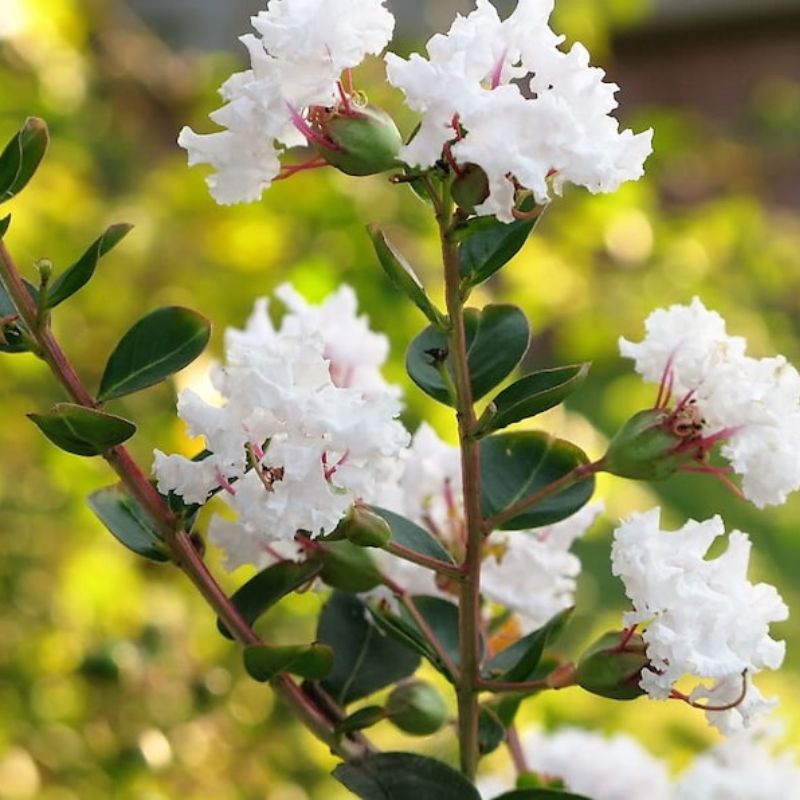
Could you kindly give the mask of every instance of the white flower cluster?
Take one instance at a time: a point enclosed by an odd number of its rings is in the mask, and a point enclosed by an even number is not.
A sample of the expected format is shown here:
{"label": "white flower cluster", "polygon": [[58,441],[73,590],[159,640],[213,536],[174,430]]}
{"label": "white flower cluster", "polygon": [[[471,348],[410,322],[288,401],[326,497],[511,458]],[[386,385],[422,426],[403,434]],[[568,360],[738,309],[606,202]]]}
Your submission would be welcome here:
{"label": "white flower cluster", "polygon": [[[573,542],[587,531],[601,511],[601,505],[586,506],[571,518],[550,526],[533,530],[494,535],[489,542],[481,572],[483,597],[516,612],[522,634],[538,629],[556,614],[573,605],[576,579],[581,567],[579,560],[569,550]],[[463,558],[466,539],[459,450],[443,442],[427,424],[422,424],[414,436],[411,447],[404,456],[402,478],[376,503],[405,516],[425,528],[458,558]],[[390,577],[413,593],[440,594],[429,571],[388,554],[380,554],[382,567]]]}
{"label": "white flower cluster", "polygon": [[419,131],[400,156],[410,164],[429,168],[442,157],[443,148],[452,142],[451,155],[459,164],[478,164],[489,177],[490,196],[476,211],[495,215],[502,221],[511,222],[517,186],[530,190],[539,204],[550,199],[550,185],[557,193],[568,182],[587,187],[592,192],[614,192],[622,182],[642,177],[644,161],[651,152],[652,131],[634,135],[629,129],[620,133],[617,121],[609,115],[617,106],[614,96],[619,87],[603,82],[604,71],[589,66],[589,53],[578,43],[567,53],[557,47],[563,40],[547,26],[554,0],[520,0],[514,13],[502,21],[490,0],[477,0],[477,9],[467,17],[458,16],[447,35],[436,34],[427,44],[428,60],[415,53],[407,61],[391,53],[386,56],[389,82],[405,92],[409,106],[423,115]]}
{"label": "white flower cluster", "polygon": [[177,142],[188,151],[190,165],[209,163],[218,171],[206,179],[212,195],[220,205],[256,201],[280,172],[279,156],[282,148],[305,144],[306,140],[295,127],[295,123],[310,106],[333,106],[338,102],[337,83],[343,71],[358,66],[367,54],[379,54],[390,40],[394,29],[394,17],[384,6],[384,0],[270,0],[267,9],[251,19],[253,27],[261,37],[250,34],[240,37],[250,54],[251,69],[231,76],[219,90],[227,105],[209,115],[213,121],[228,130],[206,135],[198,134],[185,126]]}
{"label": "white flower cluster", "polygon": [[[676,779],[671,778],[665,764],[646,751],[636,740],[624,733],[607,737],[582,729],[565,727],[551,734],[527,732],[523,738],[523,754],[531,770],[551,779],[560,779],[567,790],[600,800],[700,800],[800,800],[800,767],[788,753],[775,756],[765,744],[749,732],[730,737],[700,756]],[[483,798],[490,800],[507,790],[514,780],[510,775],[485,776],[477,783]]]}
{"label": "white flower cluster", "polygon": [[[676,681],[686,676],[717,681],[709,691],[701,683],[691,695],[692,702],[705,698],[714,707],[730,704],[731,709],[706,712],[710,722],[728,733],[750,724],[752,717],[773,707],[775,703],[764,699],[750,683],[749,676],[765,668],[776,669],[784,662],[785,644],[769,637],[769,624],[787,619],[789,611],[774,587],[763,583],[754,585],[746,579],[751,546],[748,536],[736,530],[730,534],[726,552],[713,560],[706,557],[713,540],[725,533],[719,516],[703,522],[690,521],[678,531],[667,532],[660,529],[660,508],[633,515],[616,529],[612,551],[612,570],[623,582],[634,609],[623,617],[626,626],[645,624],[644,638],[651,667],[642,673],[641,687],[655,698],[668,698]],[[747,673],[746,696],[738,703],[743,693],[743,673]]]}
{"label": "white flower cluster", "polygon": [[691,393],[709,434],[726,433],[721,453],[743,479],[742,488],[746,497],[759,507],[784,503],[788,494],[800,486],[800,373],[781,356],[757,359],[746,355],[746,342],[743,338],[728,336],[723,318],[715,312],[707,310],[699,298],[694,298],[689,306],[676,305],[654,311],[645,322],[647,335],[641,343],[620,339],[621,355],[635,360],[636,370],[648,381],[658,383],[671,372],[674,395],[680,399]]}
{"label": "white flower cluster", "polygon": [[[226,365],[213,371],[214,388],[227,400],[222,407],[211,406],[189,389],[179,398],[179,413],[193,436],[204,436],[209,456],[200,462],[156,451],[155,470],[161,492],[173,491],[190,503],[203,503],[215,489],[237,515],[235,526],[221,520],[212,525],[212,537],[227,551],[229,567],[251,562],[259,566],[274,560],[276,549],[270,543],[291,542],[299,529],[313,535],[333,530],[355,500],[374,495],[379,485],[393,474],[396,459],[409,440],[404,427],[395,419],[401,409],[393,391],[386,391],[376,379],[378,349],[385,353],[385,342],[367,330],[363,319],[356,319],[352,292],[345,288],[318,309],[305,305],[288,286],[278,291],[291,307],[278,330],[273,327],[262,299],[244,331],[228,330],[226,338]],[[323,324],[332,311],[347,316],[342,330],[358,330],[362,338],[348,354],[343,351],[335,327]],[[336,376],[367,375],[369,391],[349,385],[337,385]]]}

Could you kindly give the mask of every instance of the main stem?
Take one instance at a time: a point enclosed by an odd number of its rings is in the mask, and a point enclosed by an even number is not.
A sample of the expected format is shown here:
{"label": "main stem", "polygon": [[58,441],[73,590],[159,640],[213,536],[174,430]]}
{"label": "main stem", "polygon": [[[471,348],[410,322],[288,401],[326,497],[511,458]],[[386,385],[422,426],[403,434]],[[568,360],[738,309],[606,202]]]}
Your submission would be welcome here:
{"label": "main stem", "polygon": [[437,215],[439,225],[445,274],[446,302],[450,322],[449,339],[449,356],[453,369],[460,446],[466,532],[467,537],[459,604],[459,638],[460,654],[459,679],[457,684],[458,718],[461,770],[470,780],[475,778],[479,758],[478,727],[479,719],[478,689],[480,666],[480,573],[483,545],[483,526],[480,477],[480,453],[477,439],[473,435],[477,423],[471,386],[464,319],[464,303],[461,292],[459,250],[452,237],[452,202],[447,197]]}
{"label": "main stem", "polygon": [[[190,580],[239,643],[246,646],[262,644],[261,640],[242,617],[210,572],[185,531],[125,447],[116,447],[105,452],[103,456],[131,495],[151,516],[174,561]],[[0,278],[30,335],[35,338],[39,355],[47,364],[72,401],[79,405],[93,408],[97,405],[47,325],[40,323],[37,309],[4,242],[0,239]],[[272,681],[273,688],[311,732],[345,758],[361,757],[372,748],[362,735],[339,739],[334,732],[334,722],[327,710],[323,709],[288,676],[282,675]]]}

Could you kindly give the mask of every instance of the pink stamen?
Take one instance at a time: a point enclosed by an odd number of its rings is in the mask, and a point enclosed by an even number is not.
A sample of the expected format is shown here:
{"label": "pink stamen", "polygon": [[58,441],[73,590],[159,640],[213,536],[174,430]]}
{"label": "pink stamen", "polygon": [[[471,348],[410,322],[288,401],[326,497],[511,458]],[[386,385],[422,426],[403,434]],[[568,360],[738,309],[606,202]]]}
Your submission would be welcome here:
{"label": "pink stamen", "polygon": [[327,149],[336,150],[341,149],[333,142],[320,134],[312,128],[296,108],[294,108],[291,104],[287,103],[287,107],[289,110],[291,120],[294,126],[309,142],[313,142]]}
{"label": "pink stamen", "polygon": [[330,482],[339,468],[345,464],[349,457],[349,451],[346,451],[342,457],[338,461],[335,465],[329,467],[328,462],[327,453],[323,453],[321,458],[323,467],[324,476],[326,481]]}
{"label": "pink stamen", "polygon": [[495,89],[501,84],[503,68],[509,51],[504,50],[500,58],[490,74],[490,86],[493,91]]}
{"label": "pink stamen", "polygon": [[463,172],[457,163],[452,153],[452,145],[448,142],[443,146],[443,151],[445,158],[453,172],[458,177],[463,177]]}
{"label": "pink stamen", "polygon": [[659,409],[666,408],[669,402],[672,392],[674,381],[674,371],[673,366],[675,355],[674,351],[668,359],[664,368],[654,408]]}
{"label": "pink stamen", "polygon": [[353,112],[349,97],[341,81],[337,81],[337,88],[342,105],[342,107],[346,115],[351,115]]}
{"label": "pink stamen", "polygon": [[264,458],[265,454],[262,446],[258,443],[251,443],[250,446],[254,456],[260,461]]}
{"label": "pink stamen", "polygon": [[310,160],[297,165],[284,166],[281,170],[280,174],[274,179],[276,181],[288,179],[294,175],[302,172],[326,167],[330,166],[329,163],[320,157],[315,157]]}
{"label": "pink stamen", "polygon": [[635,634],[638,627],[638,623],[624,630],[623,637],[615,651],[620,652],[624,651],[628,644]]}
{"label": "pink stamen", "polygon": [[452,119],[451,125],[456,135],[456,141],[462,141],[464,137],[463,136],[462,128],[459,114],[455,114]]}
{"label": "pink stamen", "polygon": [[347,88],[348,93],[352,95],[355,91],[354,84],[353,72],[352,68],[347,68],[344,72]]}
{"label": "pink stamen", "polygon": [[234,487],[230,481],[218,470],[215,473],[215,479],[218,485],[226,492],[232,496],[236,496],[236,491]]}

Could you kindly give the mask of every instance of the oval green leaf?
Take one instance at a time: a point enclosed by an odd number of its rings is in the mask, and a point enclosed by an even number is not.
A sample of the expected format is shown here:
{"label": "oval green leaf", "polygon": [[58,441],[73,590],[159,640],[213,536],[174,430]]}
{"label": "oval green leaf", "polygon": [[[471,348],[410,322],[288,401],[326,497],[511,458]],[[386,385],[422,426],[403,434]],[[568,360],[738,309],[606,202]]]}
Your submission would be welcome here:
{"label": "oval green leaf", "polygon": [[46,153],[49,142],[49,132],[44,120],[32,117],[27,119],[22,128],[10,141],[0,156],[0,203],[10,200],[24,188],[34,175]]}
{"label": "oval green leaf", "polygon": [[67,403],[56,405],[48,414],[31,414],[27,415],[53,444],[72,454],[89,457],[98,455],[130,439],[135,433],[137,429],[135,424],[123,418],[97,410]]}
{"label": "oval green leaf", "polygon": [[348,789],[363,800],[481,800],[477,789],[461,774],[442,762],[422,756],[408,753],[378,753],[358,761],[339,765],[334,771],[333,776]]}
{"label": "oval green leaf", "polygon": [[[231,602],[250,626],[266,611],[285,596],[307,584],[317,576],[323,567],[320,563],[310,561],[299,563],[286,561],[269,567],[256,575],[235,592],[231,598]],[[232,641],[233,637],[222,621],[218,620],[217,625],[221,634]]]}
{"label": "oval green leaf", "polygon": [[484,706],[480,708],[478,737],[479,751],[481,755],[488,755],[499,747],[504,742],[506,735],[506,729],[497,714],[489,706]]}
{"label": "oval green leaf", "polygon": [[323,682],[323,687],[340,704],[345,705],[369,695],[376,691],[412,675],[421,663],[419,657],[406,646],[386,636],[375,624],[364,602],[355,595],[342,592],[334,592],[323,609],[319,619],[317,634],[318,642],[332,646],[335,653],[331,672]]}
{"label": "oval green leaf", "polygon": [[379,507],[372,507],[373,511],[383,518],[389,525],[391,529],[391,542],[415,553],[450,564],[456,564],[449,552],[427,531],[415,523],[395,513]]}
{"label": "oval green leaf", "polygon": [[132,230],[133,226],[128,224],[116,224],[109,227],[90,247],[83,255],[51,284],[47,293],[47,308],[52,309],[76,293],[89,282],[93,275],[100,259],[111,250]]}
{"label": "oval green leaf", "polygon": [[387,712],[382,706],[371,705],[358,710],[337,724],[336,731],[339,734],[345,734],[368,728],[387,718]]}
{"label": "oval green leaf", "polygon": [[[464,317],[473,400],[478,400],[504,380],[520,362],[528,348],[530,337],[529,325],[523,312],[513,305],[490,305],[481,310],[467,309]],[[455,382],[447,335],[430,325],[411,344],[407,352],[406,365],[409,375],[419,388],[438,401],[448,405],[454,405],[451,388]]]}
{"label": "oval green leaf", "polygon": [[[460,660],[459,637],[459,618],[458,607],[453,603],[440,597],[428,596],[414,596],[413,601],[416,609],[453,663],[458,667]],[[405,607],[401,607],[401,618],[407,625],[416,629],[421,639],[427,643],[416,622]],[[433,665],[447,677],[451,678],[445,666],[434,652]],[[481,654],[483,650],[483,643],[481,639]]]}
{"label": "oval green leaf", "polygon": [[89,496],[88,502],[95,514],[111,533],[126,547],[139,555],[154,561],[165,562],[169,560],[165,547],[159,536],[154,523],[145,510],[124,491],[121,487],[117,485],[99,490]]}
{"label": "oval green leaf", "polygon": [[[486,281],[510,261],[522,248],[542,216],[542,211],[533,219],[517,220],[509,224],[503,223],[492,217],[481,217],[468,221],[459,233],[459,237],[462,241],[459,253],[460,263],[460,273],[468,287],[474,287]],[[523,208],[527,210],[534,208],[534,204],[530,199]]]}
{"label": "oval green leaf", "polygon": [[[589,460],[585,453],[573,444],[541,432],[519,432],[494,435],[481,440],[481,469],[484,517],[488,518],[505,511],[516,503],[534,495],[565,476],[578,466],[588,464]],[[542,527],[570,517],[588,502],[594,491],[595,481],[592,475],[546,498],[533,507],[503,524],[502,529],[515,530]]]}
{"label": "oval green leaf", "polygon": [[589,372],[590,364],[582,364],[538,371],[519,380],[501,392],[493,401],[479,424],[478,435],[483,435],[504,428],[513,423],[536,416],[560,404],[582,384]]}
{"label": "oval green leaf", "polygon": [[444,324],[443,316],[434,305],[427,295],[423,286],[413,269],[403,256],[399,253],[380,228],[375,225],[369,225],[367,229],[379,261],[384,271],[395,286],[407,295],[434,326],[442,328]]}
{"label": "oval green leaf", "polygon": [[254,680],[261,682],[267,682],[284,673],[290,673],[311,680],[321,680],[329,673],[333,664],[333,652],[329,646],[315,644],[295,646],[280,646],[258,645],[247,647],[243,654],[245,669]]}
{"label": "oval green leaf", "polygon": [[191,363],[203,352],[209,340],[211,329],[209,321],[197,312],[182,307],[165,307],[151,313],[137,322],[123,337],[110,357],[102,377],[97,400],[104,402],[130,394],[158,383]]}

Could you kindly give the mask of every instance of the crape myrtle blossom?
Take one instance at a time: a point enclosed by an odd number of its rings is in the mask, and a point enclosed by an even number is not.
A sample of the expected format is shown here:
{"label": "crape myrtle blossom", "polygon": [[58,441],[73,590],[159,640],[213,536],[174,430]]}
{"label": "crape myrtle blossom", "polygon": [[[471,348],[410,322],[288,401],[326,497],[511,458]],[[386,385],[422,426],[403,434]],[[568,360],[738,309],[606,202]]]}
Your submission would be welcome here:
{"label": "crape myrtle blossom", "polygon": [[758,507],[783,503],[789,493],[800,486],[800,373],[782,356],[758,359],[746,355],[746,341],[741,337],[728,336],[724,319],[695,297],[689,305],[677,305],[654,311],[645,322],[646,338],[637,344],[620,338],[620,350],[623,356],[633,359],[637,371],[648,381],[662,384],[662,401],[666,402],[670,393],[677,399],[675,409],[666,419],[671,422],[681,417],[694,422],[697,431],[690,431],[681,446],[694,449],[701,461],[718,441],[722,442],[721,453],[742,480],[742,492]]}
{"label": "crape myrtle blossom", "polygon": [[800,800],[800,766],[789,752],[775,755],[758,734],[747,731],[731,736],[696,758],[692,764],[680,777],[676,785],[674,795],[675,800],[774,800]]}
{"label": "crape myrtle blossom", "polygon": [[[602,508],[596,504],[584,508],[570,518],[556,524],[534,530],[495,534],[488,542],[481,571],[481,585],[484,598],[516,612],[519,631],[524,634],[539,628],[556,614],[572,605],[581,562],[569,550],[573,542],[590,528]],[[463,559],[466,536],[459,450],[442,441],[428,424],[423,423],[414,435],[411,446],[402,458],[402,476],[396,485],[387,487],[389,493],[376,502],[410,519],[426,529],[458,560]],[[410,593],[448,595],[436,584],[432,572],[382,552],[379,556],[383,571],[395,582],[406,587]]]}
{"label": "crape myrtle blossom", "polygon": [[[272,543],[290,544],[298,530],[314,535],[333,530],[355,500],[374,495],[376,487],[393,475],[394,462],[409,440],[404,428],[396,419],[401,408],[393,392],[378,390],[373,382],[369,393],[357,387],[336,385],[337,365],[325,358],[326,351],[333,351],[324,328],[325,315],[312,307],[303,307],[294,293],[285,286],[280,293],[293,301],[295,310],[285,316],[280,329],[272,327],[266,301],[259,302],[245,329],[226,332],[226,365],[216,368],[211,379],[226,403],[220,407],[209,405],[189,389],[179,397],[178,411],[193,436],[203,436],[210,455],[199,462],[155,451],[155,471],[161,492],[173,491],[189,503],[203,503],[215,491],[235,514],[239,537],[232,534],[231,524],[219,521],[211,529],[226,550],[230,567],[249,562],[262,565],[287,556],[286,546],[275,548]],[[347,325],[359,327],[351,294],[346,289],[330,302],[350,310]],[[370,368],[377,368],[373,352],[368,348]],[[359,365],[353,360],[348,366],[355,370]]]}
{"label": "crape myrtle blossom", "polygon": [[[640,686],[653,698],[677,697],[715,709],[707,712],[709,721],[727,733],[750,724],[751,718],[772,708],[776,702],[765,700],[750,683],[750,676],[765,668],[776,669],[783,663],[786,643],[773,640],[769,634],[769,624],[787,619],[789,611],[775,588],[764,583],[752,584],[746,578],[751,545],[747,535],[736,530],[729,535],[727,550],[717,558],[707,559],[708,550],[716,538],[724,534],[724,526],[719,516],[702,522],[690,521],[678,531],[667,532],[660,529],[660,509],[656,508],[644,513],[634,514],[615,530],[612,552],[612,572],[621,578],[634,609],[623,617],[625,626],[646,625],[643,634],[650,666],[643,671]],[[674,689],[674,683],[687,675],[699,681],[689,698]],[[709,690],[703,682],[706,678],[716,682]]]}
{"label": "crape myrtle blossom", "polygon": [[251,19],[257,35],[248,34],[240,38],[250,54],[251,68],[230,77],[219,90],[225,105],[210,115],[211,119],[226,130],[210,134],[198,134],[186,126],[181,132],[177,143],[188,151],[190,165],[210,163],[217,171],[206,179],[212,195],[222,205],[255,201],[281,173],[280,155],[284,148],[305,144],[311,132],[305,117],[310,109],[335,107],[340,103],[349,104],[348,96],[340,83],[342,72],[358,66],[368,54],[379,54],[390,40],[394,29],[394,17],[384,6],[384,0],[270,0],[266,9]]}
{"label": "crape myrtle blossom", "polygon": [[564,40],[547,26],[554,0],[520,0],[514,12],[503,21],[489,0],[477,0],[476,9],[466,17],[458,16],[447,35],[436,34],[427,44],[427,59],[415,53],[407,60],[390,53],[386,57],[389,82],[404,91],[409,106],[423,115],[418,132],[400,155],[408,164],[429,168],[445,155],[458,174],[462,165],[477,164],[487,175],[490,195],[475,210],[507,222],[514,220],[515,195],[520,187],[531,191],[539,204],[548,202],[552,190],[559,194],[565,182],[581,185],[593,192],[614,192],[622,182],[641,178],[644,162],[651,151],[652,130],[635,135],[629,129],[620,133],[617,121],[609,115],[617,106],[614,96],[619,87],[603,82],[604,72],[589,65],[589,53],[577,43],[567,53],[558,48]]}
{"label": "crape myrtle blossom", "polygon": [[[606,737],[596,733],[572,727],[564,727],[549,735],[538,731],[526,732],[522,738],[522,748],[527,766],[545,780],[562,781],[566,790],[590,797],[594,800],[639,800],[645,796],[649,800],[671,800],[672,788],[666,765],[650,754],[632,737],[622,734]],[[486,800],[512,788],[513,777],[505,781],[491,776],[479,782],[479,787]]]}

